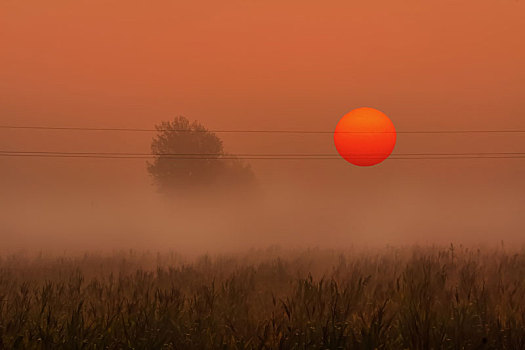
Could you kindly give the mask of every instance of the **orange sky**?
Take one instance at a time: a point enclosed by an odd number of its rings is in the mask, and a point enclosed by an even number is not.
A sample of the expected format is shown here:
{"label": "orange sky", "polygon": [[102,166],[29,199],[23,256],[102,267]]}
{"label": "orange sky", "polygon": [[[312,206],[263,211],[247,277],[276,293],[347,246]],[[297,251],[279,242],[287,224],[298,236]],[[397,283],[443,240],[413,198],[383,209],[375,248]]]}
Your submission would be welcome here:
{"label": "orange sky", "polygon": [[147,126],[165,116],[182,113],[197,117],[211,125],[226,126],[273,127],[277,121],[285,127],[332,127],[337,117],[354,106],[373,105],[388,111],[396,120],[398,128],[408,129],[449,127],[458,128],[475,124],[512,127],[524,125],[517,111],[521,108],[525,71],[522,66],[525,59],[525,5],[518,1],[328,1],[157,1],[152,4],[138,1],[1,1],[0,6],[0,67],[2,122],[86,125],[93,124]]}
{"label": "orange sky", "polygon": [[[0,0],[0,124],[117,127],[148,127],[181,113],[212,128],[265,129],[333,129],[342,115],[354,108],[364,106],[376,107],[389,115],[398,130],[483,129],[525,129],[525,44],[525,2],[508,0],[426,1],[272,1],[133,1]],[[381,191],[371,185],[378,181],[394,194],[386,200],[417,198],[421,191],[441,188],[445,199],[436,197],[431,207],[443,200],[445,206],[459,201],[453,196],[464,190],[458,208],[476,202],[482,212],[490,213],[503,206],[514,230],[520,226],[514,211],[522,207],[524,161],[470,161],[415,162],[387,161],[373,172],[358,172],[344,163],[253,164],[263,182],[298,178],[308,184],[330,183],[340,187],[347,183],[361,183],[381,199]],[[15,194],[51,186],[54,191],[67,182],[79,188],[110,186],[123,177],[118,185],[133,188],[149,186],[143,164],[100,161],[32,160],[0,159],[2,188]],[[0,149],[146,152],[151,135],[52,133],[1,130]],[[525,151],[523,136],[426,136],[399,137],[395,152],[494,152]],[[331,136],[308,138],[297,136],[292,138],[232,135],[224,137],[227,151],[249,153],[280,152],[334,152]],[[431,215],[434,223],[442,220]]]}

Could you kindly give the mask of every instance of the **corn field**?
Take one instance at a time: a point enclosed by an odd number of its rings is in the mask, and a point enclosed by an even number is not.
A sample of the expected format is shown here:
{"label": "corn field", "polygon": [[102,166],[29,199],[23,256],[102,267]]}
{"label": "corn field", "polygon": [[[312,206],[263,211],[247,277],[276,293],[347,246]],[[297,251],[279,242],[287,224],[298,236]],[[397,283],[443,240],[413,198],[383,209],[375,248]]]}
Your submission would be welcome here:
{"label": "corn field", "polygon": [[271,249],[234,255],[208,256],[187,260],[174,253],[146,253],[129,252],[106,255],[89,254],[73,257],[56,257],[12,255],[0,257],[0,349],[525,349],[525,251],[507,252],[503,249],[474,249],[451,247],[414,247],[359,251],[308,250],[304,251],[286,251]]}

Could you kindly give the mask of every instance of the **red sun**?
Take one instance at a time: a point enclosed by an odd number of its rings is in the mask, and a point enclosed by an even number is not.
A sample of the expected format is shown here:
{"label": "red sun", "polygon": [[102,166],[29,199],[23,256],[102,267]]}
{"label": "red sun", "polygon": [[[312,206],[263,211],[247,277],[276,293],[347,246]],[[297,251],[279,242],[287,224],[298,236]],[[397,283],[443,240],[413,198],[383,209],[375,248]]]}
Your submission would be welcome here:
{"label": "red sun", "polygon": [[390,156],[396,144],[396,133],[395,128],[391,120],[383,113],[377,109],[364,107],[352,110],[341,118],[336,127],[334,134],[334,143],[339,154],[346,160],[354,165],[363,166],[371,166],[380,163]]}

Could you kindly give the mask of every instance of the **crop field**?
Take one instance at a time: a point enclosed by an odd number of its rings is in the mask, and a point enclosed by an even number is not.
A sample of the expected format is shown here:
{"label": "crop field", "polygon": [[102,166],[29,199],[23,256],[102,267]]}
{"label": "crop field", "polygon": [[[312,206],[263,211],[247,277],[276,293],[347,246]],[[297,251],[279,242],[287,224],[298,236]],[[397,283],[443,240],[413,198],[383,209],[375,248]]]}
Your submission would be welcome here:
{"label": "crop field", "polygon": [[278,249],[256,250],[240,254],[210,256],[188,259],[173,253],[122,252],[111,255],[88,254],[74,257],[56,257],[12,255],[0,257],[0,349],[521,349],[525,348],[525,255],[523,251],[508,252],[502,247],[495,249],[473,249],[451,246],[447,247],[416,247],[353,251],[316,250],[284,251]]}

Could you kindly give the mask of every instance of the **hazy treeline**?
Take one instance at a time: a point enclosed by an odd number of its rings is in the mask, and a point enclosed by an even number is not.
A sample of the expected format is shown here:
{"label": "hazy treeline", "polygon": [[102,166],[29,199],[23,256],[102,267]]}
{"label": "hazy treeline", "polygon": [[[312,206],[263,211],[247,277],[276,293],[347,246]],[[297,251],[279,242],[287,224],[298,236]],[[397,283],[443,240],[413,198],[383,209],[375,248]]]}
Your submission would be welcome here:
{"label": "hazy treeline", "polygon": [[112,255],[52,258],[11,256],[0,258],[0,348],[128,349],[215,348],[248,349],[344,349],[402,349],[517,349],[525,347],[525,251],[508,253],[503,249],[471,249],[450,247],[390,248],[381,250],[357,251],[310,250],[304,251],[259,250],[239,255],[205,256],[189,261],[176,254],[135,253],[131,252]]}

